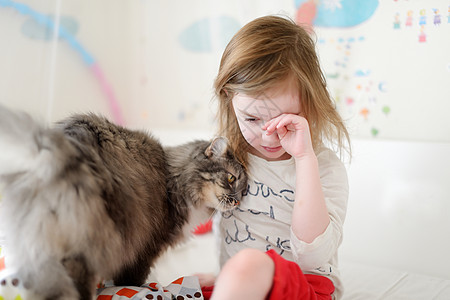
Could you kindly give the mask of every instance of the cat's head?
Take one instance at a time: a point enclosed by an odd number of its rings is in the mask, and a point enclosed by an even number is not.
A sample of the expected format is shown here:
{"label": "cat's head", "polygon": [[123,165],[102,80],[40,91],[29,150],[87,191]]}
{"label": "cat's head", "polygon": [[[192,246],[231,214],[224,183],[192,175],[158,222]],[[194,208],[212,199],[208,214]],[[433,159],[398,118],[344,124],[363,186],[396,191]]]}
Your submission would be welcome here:
{"label": "cat's head", "polygon": [[201,168],[198,169],[200,177],[204,179],[202,186],[202,193],[204,197],[205,204],[211,208],[221,211],[225,211],[230,210],[238,206],[241,200],[243,192],[247,187],[247,175],[244,168],[234,157],[228,148],[228,140],[223,137],[217,137],[209,144],[202,154],[196,157]]}

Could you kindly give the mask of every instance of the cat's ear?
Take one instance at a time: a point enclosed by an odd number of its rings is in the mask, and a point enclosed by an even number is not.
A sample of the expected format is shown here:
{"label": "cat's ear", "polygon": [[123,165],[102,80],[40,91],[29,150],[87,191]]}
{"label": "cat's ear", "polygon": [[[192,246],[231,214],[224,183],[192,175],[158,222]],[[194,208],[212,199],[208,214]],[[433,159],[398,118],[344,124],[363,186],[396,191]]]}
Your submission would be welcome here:
{"label": "cat's ear", "polygon": [[228,140],[224,137],[216,137],[211,143],[205,151],[205,155],[209,158],[213,156],[219,157],[224,155],[225,154],[227,150]]}

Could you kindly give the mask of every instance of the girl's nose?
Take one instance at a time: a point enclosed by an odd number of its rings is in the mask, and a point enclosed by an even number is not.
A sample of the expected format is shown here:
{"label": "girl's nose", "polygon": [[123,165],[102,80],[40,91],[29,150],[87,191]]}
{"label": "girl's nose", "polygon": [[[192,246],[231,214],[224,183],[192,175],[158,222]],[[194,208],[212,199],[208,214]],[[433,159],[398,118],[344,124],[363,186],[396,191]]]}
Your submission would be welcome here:
{"label": "girl's nose", "polygon": [[273,145],[274,143],[278,143],[279,139],[278,136],[279,135],[275,132],[270,135],[267,135],[267,131],[261,129],[261,138],[263,142],[265,142],[266,145]]}

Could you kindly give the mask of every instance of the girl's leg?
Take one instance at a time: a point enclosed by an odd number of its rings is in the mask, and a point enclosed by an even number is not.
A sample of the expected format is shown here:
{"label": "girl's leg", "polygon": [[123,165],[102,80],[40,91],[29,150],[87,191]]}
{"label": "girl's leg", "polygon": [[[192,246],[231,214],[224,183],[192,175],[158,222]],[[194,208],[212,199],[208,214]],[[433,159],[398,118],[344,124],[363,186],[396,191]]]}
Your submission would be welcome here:
{"label": "girl's leg", "polygon": [[244,249],[228,260],[222,269],[217,279],[211,300],[229,299],[233,299],[237,300],[241,299],[248,300],[255,299],[264,300],[271,290],[275,269],[275,265],[272,259],[266,253],[253,249]]}

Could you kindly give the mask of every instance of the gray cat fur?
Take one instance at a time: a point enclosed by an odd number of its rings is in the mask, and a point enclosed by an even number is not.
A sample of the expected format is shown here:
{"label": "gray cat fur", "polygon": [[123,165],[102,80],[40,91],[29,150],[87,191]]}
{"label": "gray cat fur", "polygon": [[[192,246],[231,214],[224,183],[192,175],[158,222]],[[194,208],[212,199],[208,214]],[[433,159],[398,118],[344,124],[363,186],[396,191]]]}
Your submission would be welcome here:
{"label": "gray cat fur", "polygon": [[[8,268],[12,269],[31,290],[43,299],[92,299],[95,295],[95,284],[101,279],[113,279],[116,285],[140,285],[144,282],[155,259],[167,248],[183,239],[190,232],[191,228],[210,217],[215,209],[223,211],[234,208],[239,202],[247,180],[243,167],[235,161],[226,146],[226,140],[219,138],[211,143],[207,141],[196,141],[176,147],[163,148],[159,142],[148,133],[130,130],[113,124],[104,118],[91,114],[79,114],[58,123],[52,128],[45,127],[25,113],[12,111],[0,105],[0,181],[3,185],[3,196],[0,206],[0,225],[6,235]],[[229,185],[227,177],[230,172],[237,178],[234,183]]]}

